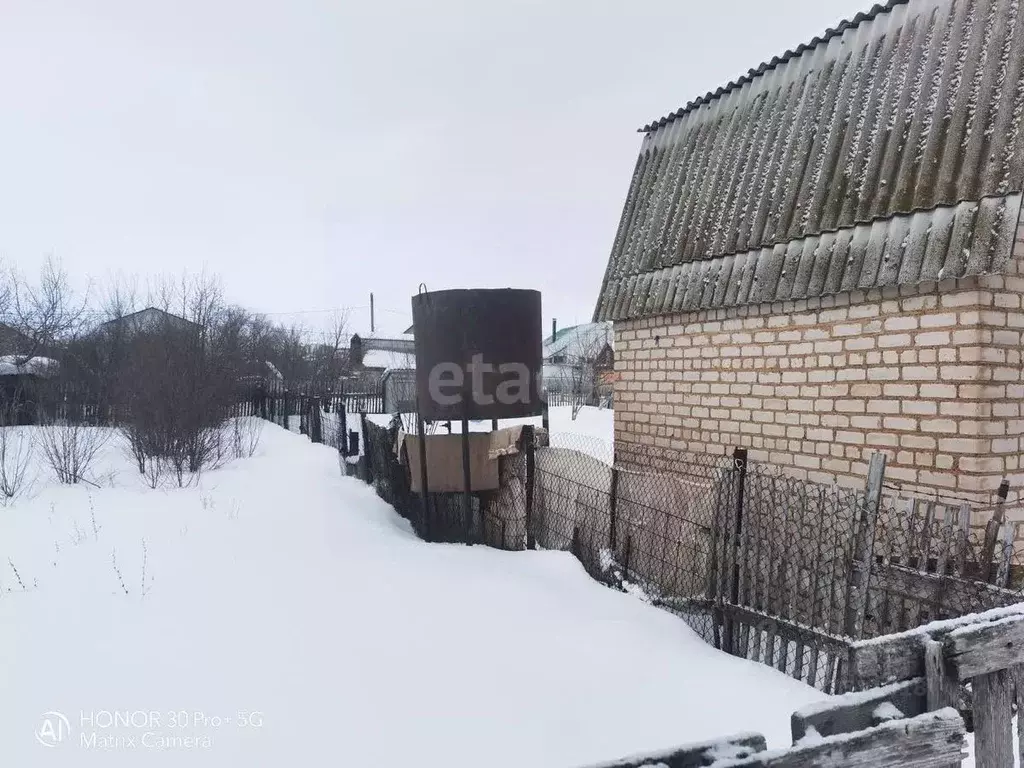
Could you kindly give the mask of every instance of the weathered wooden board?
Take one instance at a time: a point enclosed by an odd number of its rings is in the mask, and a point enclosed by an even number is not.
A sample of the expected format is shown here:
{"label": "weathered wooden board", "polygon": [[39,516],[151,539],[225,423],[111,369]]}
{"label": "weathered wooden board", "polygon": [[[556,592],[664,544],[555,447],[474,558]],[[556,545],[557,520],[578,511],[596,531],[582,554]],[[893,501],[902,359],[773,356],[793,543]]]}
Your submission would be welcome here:
{"label": "weathered wooden board", "polygon": [[1007,768],[1014,765],[1014,747],[1012,717],[1012,691],[1013,679],[1009,670],[1004,669],[975,677],[972,681],[975,743],[975,768]]}
{"label": "weathered wooden board", "polygon": [[909,633],[898,635],[894,635],[867,642],[855,644],[851,652],[851,683],[854,690],[862,690],[914,678],[925,676],[924,642],[928,635]]}
{"label": "weathered wooden board", "polygon": [[799,710],[791,716],[792,739],[796,742],[805,737],[810,729],[822,737],[856,732],[881,724],[877,714],[881,705],[890,704],[900,711],[904,718],[913,718],[926,712],[926,686],[924,678],[915,679],[859,693],[846,694]]}
{"label": "weathered wooden board", "polygon": [[924,641],[925,666],[926,670],[927,706],[927,711],[934,711],[947,707],[957,707],[959,700],[959,685],[955,675],[945,663],[942,643],[930,638]]}
{"label": "weathered wooden board", "polygon": [[724,757],[743,758],[764,751],[766,747],[765,739],[761,734],[748,733],[706,742],[684,746],[677,749],[635,756],[594,766],[591,768],[644,768],[650,766],[667,766],[667,768],[703,768],[710,765]]}
{"label": "weathered wooden board", "polygon": [[1024,656],[1024,616],[1014,616],[999,620],[961,627],[947,634],[943,641],[946,661],[962,680],[1016,666]]}
{"label": "weathered wooden board", "polygon": [[846,656],[849,652],[850,645],[848,639],[833,636],[816,629],[770,615],[748,608],[726,604],[722,608],[727,617],[756,629],[771,633],[775,637],[782,638],[784,642],[801,643],[807,645],[812,643],[824,650]]}
{"label": "weathered wooden board", "polygon": [[948,768],[961,762],[963,750],[964,722],[955,710],[948,708],[909,719],[893,720],[869,729],[797,745],[789,749],[759,753],[742,760],[724,760],[711,764],[711,768],[717,765],[733,768],[863,768],[876,768],[880,766],[899,766],[903,768]]}

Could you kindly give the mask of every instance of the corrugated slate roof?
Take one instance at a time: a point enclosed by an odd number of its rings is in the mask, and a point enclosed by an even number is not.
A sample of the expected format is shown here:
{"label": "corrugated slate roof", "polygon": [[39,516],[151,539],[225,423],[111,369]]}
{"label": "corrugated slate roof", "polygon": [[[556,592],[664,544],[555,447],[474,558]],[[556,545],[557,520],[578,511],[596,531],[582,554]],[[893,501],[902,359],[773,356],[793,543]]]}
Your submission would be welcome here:
{"label": "corrugated slate roof", "polygon": [[564,355],[570,358],[584,357],[598,354],[604,345],[612,343],[614,335],[611,323],[586,323],[585,324],[559,329],[554,341],[549,337],[544,341],[543,356],[546,360],[554,355]]}
{"label": "corrugated slate roof", "polygon": [[853,289],[905,284],[998,271],[1010,254],[1024,182],[1024,13],[1021,0],[902,0],[861,15],[649,127],[632,180],[595,315],[596,319],[620,319],[699,307],[708,308],[823,295]]}

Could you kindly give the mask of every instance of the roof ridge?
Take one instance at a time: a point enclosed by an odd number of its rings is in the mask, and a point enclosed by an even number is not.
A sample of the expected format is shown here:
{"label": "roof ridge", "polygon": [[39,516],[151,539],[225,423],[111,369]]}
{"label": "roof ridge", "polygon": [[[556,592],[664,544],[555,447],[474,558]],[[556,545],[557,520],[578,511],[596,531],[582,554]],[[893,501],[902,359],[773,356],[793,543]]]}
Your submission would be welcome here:
{"label": "roof ridge", "polygon": [[802,43],[794,49],[788,49],[782,54],[751,69],[744,75],[731,81],[715,90],[697,98],[675,111],[638,129],[638,132],[646,133],[661,127],[683,116],[696,109],[740,88],[769,71],[836,37],[866,21],[870,21],[882,14],[891,12],[897,6],[909,4],[910,0],[889,0],[885,5],[877,4],[867,11],[858,13],[852,18],[841,21],[837,27],[827,29],[822,36],[816,36],[806,43]]}

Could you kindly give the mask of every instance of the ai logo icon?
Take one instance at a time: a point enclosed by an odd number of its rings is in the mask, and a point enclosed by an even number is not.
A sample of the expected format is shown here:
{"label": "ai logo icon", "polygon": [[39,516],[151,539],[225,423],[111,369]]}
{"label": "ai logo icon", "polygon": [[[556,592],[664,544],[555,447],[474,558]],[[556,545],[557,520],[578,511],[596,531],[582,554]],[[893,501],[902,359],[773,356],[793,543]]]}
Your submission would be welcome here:
{"label": "ai logo icon", "polygon": [[44,746],[51,748],[55,747],[70,735],[70,724],[68,720],[61,712],[50,711],[43,714],[41,723],[35,734],[37,741]]}

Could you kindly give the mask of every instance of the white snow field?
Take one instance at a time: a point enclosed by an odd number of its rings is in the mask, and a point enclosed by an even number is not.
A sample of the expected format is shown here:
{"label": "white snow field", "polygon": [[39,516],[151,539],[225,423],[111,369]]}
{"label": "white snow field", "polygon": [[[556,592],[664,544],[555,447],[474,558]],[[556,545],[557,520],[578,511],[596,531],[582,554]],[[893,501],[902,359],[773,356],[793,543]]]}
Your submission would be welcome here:
{"label": "white snow field", "polygon": [[570,555],[557,552],[520,553],[420,542],[391,508],[359,481],[341,476],[336,452],[268,424],[256,455],[204,474],[193,488],[148,489],[112,437],[92,478],[99,485],[57,486],[42,466],[32,495],[0,510],[0,761],[5,766],[464,766],[568,768],[743,731],[763,731],[772,746],[788,746],[790,712],[824,695],[759,664],[731,658],[702,643],[678,618],[593,582]]}

